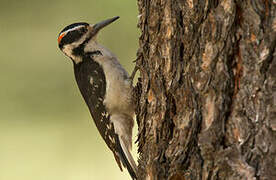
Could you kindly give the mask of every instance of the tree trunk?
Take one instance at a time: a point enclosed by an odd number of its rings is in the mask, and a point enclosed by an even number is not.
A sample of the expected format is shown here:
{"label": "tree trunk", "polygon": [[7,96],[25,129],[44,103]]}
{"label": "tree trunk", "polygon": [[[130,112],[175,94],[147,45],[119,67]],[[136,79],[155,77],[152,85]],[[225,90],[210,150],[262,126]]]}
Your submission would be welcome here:
{"label": "tree trunk", "polygon": [[140,37],[136,63],[140,72],[140,77],[136,87],[137,103],[137,119],[139,130],[138,142],[140,156],[139,161],[139,179],[161,180],[166,179],[189,179],[193,180],[206,179],[264,179],[271,180],[276,179],[276,65],[275,59],[276,33],[276,1],[272,0],[144,0],[138,0],[139,14],[139,27],[142,33]]}

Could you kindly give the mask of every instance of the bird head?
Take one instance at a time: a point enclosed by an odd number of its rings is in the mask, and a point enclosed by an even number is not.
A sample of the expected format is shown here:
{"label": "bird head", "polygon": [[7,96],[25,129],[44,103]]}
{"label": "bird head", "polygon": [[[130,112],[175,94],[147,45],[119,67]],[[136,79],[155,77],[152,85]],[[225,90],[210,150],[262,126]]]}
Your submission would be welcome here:
{"label": "bird head", "polygon": [[64,54],[72,59],[74,63],[78,64],[77,63],[82,61],[81,59],[85,54],[84,50],[86,45],[92,41],[96,41],[96,37],[98,32],[103,28],[113,22],[119,18],[119,16],[115,17],[111,18],[92,25],[84,22],[74,23],[65,27],[59,34],[58,37],[58,45],[60,49]]}

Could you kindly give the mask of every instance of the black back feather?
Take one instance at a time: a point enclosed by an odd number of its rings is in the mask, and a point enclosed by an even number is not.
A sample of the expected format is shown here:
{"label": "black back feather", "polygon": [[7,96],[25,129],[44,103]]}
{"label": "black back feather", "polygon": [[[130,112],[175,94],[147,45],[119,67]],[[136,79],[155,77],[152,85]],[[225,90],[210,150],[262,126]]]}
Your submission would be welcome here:
{"label": "black back feather", "polygon": [[106,110],[106,108],[103,102],[106,91],[106,81],[104,73],[102,67],[90,57],[92,57],[90,54],[101,55],[101,52],[97,51],[93,52],[89,52],[89,56],[85,56],[85,59],[81,62],[77,64],[74,64],[74,68],[75,76],[78,86],[83,97],[88,107],[94,121],[102,137],[105,141],[108,146],[112,151],[117,160],[119,155],[119,158],[127,169],[133,179],[137,179],[135,172],[132,168],[131,164],[129,163],[125,153],[124,152],[120,141],[118,136],[115,132],[113,123],[110,120],[110,115]]}

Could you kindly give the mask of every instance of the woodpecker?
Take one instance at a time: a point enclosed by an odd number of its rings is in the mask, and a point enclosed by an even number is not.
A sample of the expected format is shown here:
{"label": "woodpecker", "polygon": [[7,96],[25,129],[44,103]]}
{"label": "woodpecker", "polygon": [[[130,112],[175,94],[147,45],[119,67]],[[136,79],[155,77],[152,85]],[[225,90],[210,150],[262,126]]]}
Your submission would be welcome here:
{"label": "woodpecker", "polygon": [[132,131],[134,123],[134,106],[132,92],[133,89],[131,81],[127,72],[121,65],[114,54],[98,43],[96,39],[99,31],[106,26],[118,19],[120,17],[116,16],[116,17],[105,20],[93,25],[84,22],[74,23],[65,27],[58,35],[58,45],[61,51],[72,60],[74,69],[75,78],[81,93],[87,105],[91,115],[102,137],[105,141],[107,145],[113,153],[116,161],[121,171],[122,171],[122,165],[125,166],[133,179],[137,179],[137,166],[130,152],[132,147]]}

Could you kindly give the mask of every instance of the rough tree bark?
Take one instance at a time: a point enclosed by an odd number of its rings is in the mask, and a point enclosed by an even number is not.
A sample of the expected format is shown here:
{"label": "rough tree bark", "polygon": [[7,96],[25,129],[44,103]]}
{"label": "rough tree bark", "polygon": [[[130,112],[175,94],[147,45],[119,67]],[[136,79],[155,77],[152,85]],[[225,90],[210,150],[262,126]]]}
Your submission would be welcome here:
{"label": "rough tree bark", "polygon": [[264,179],[271,180],[276,179],[276,65],[275,59],[276,33],[276,1],[270,0],[138,0],[139,16],[139,22],[138,26],[141,30],[140,43],[136,62],[140,72],[140,79],[136,86],[137,98],[137,119],[139,130],[138,140],[140,157],[139,162],[139,179],[189,179],[193,180],[202,179]]}

